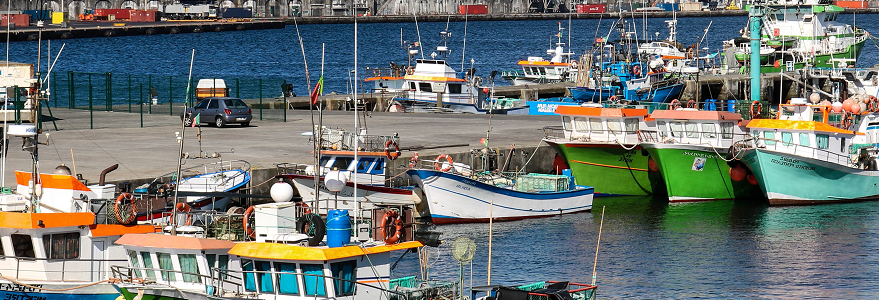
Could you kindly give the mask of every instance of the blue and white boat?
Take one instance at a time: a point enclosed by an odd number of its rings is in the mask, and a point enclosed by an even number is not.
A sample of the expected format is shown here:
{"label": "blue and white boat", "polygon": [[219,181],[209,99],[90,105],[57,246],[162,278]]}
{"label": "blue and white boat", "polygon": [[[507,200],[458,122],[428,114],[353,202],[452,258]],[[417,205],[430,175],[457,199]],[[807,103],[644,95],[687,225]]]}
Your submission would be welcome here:
{"label": "blue and white boat", "polygon": [[410,169],[407,173],[423,190],[433,223],[438,224],[471,223],[475,222],[506,221],[554,216],[564,214],[590,211],[592,207],[594,187],[575,186],[570,175],[528,174],[511,172],[507,173],[472,173],[460,164],[437,164],[437,170],[425,169]]}

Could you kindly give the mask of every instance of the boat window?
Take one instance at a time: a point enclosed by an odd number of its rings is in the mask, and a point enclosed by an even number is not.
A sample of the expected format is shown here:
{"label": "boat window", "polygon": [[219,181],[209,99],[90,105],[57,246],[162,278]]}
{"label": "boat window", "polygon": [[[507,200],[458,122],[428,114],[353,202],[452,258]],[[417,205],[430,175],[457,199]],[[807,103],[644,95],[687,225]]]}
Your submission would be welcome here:
{"label": "boat window", "polygon": [[331,158],[332,157],[321,157],[320,162],[319,160],[319,165],[322,166],[327,166],[327,164]]}
{"label": "boat window", "polygon": [[336,157],[335,161],[333,163],[330,167],[331,170],[347,170],[353,161],[353,158],[347,157]]}
{"label": "boat window", "polygon": [[370,158],[360,158],[358,162],[357,171],[358,172],[366,172],[368,171],[370,166],[374,161],[374,159]]}
{"label": "boat window", "polygon": [[416,90],[416,87],[415,82],[409,82],[410,88],[410,90]]}
{"label": "boat window", "polygon": [[764,131],[763,133],[763,137],[766,139],[765,142],[766,145],[775,145],[775,132],[771,131]]}
{"label": "boat window", "polygon": [[805,133],[801,133],[799,134],[800,140],[800,145],[809,147],[808,146],[810,145],[809,139],[810,141],[809,134]]}
{"label": "boat window", "polygon": [[679,138],[683,136],[683,124],[680,122],[672,122],[671,124],[670,122],[671,133],[672,137],[677,137]]}
{"label": "boat window", "polygon": [[449,93],[454,94],[458,94],[462,93],[462,84],[449,84],[448,87],[449,89]]}
{"label": "boat window", "polygon": [[620,123],[619,120],[607,120],[607,126],[609,131],[614,134],[621,133],[622,128]]}
{"label": "boat window", "polygon": [[571,129],[571,117],[567,116],[563,116],[562,119],[563,122],[562,123],[564,129]]}
{"label": "boat window", "polygon": [[574,119],[574,129],[579,132],[588,132],[589,130],[588,122],[586,118],[576,117]]}
{"label": "boat window", "polygon": [[545,67],[541,67],[537,69],[540,71],[540,75],[545,75],[546,73],[546,69]]}
{"label": "boat window", "polygon": [[260,292],[270,293],[274,293],[274,286],[272,281],[271,270],[271,263],[268,261],[256,261],[255,263],[257,272],[261,272],[257,276],[259,283],[259,288]]}
{"label": "boat window", "polygon": [[829,136],[824,134],[816,134],[816,143],[818,148],[821,149],[828,149],[829,147]]}
{"label": "boat window", "polygon": [[255,276],[253,272],[254,268],[253,261],[251,260],[241,260],[242,270],[244,274],[244,283],[246,291],[256,291]]}
{"label": "boat window", "polygon": [[791,132],[782,132],[782,141],[784,146],[791,146],[793,137]]}
{"label": "boat window", "polygon": [[307,274],[322,275],[320,276],[315,276],[303,275],[303,280],[305,288],[305,295],[310,296],[326,296],[325,277],[320,277],[324,275],[323,273],[323,265],[319,264],[301,264],[302,273]]}
{"label": "boat window", "polygon": [[[219,259],[216,267],[220,270],[225,271],[229,270],[228,266],[229,262],[229,255],[219,255]],[[226,279],[228,276],[228,272],[222,272],[221,279]]]}
{"label": "boat window", "polygon": [[806,16],[803,18],[803,22],[807,23],[812,22],[812,16]]}
{"label": "boat window", "polygon": [[657,126],[659,133],[660,136],[664,138],[665,137],[667,137],[666,127],[666,123],[663,121],[657,121]]}
{"label": "boat window", "polygon": [[143,262],[145,270],[144,272],[145,272],[147,278],[155,280],[155,274],[154,270],[152,270],[154,267],[152,261],[151,256],[149,252],[141,252],[141,258]]}
{"label": "boat window", "polygon": [[354,293],[357,265],[355,260],[335,263],[331,263],[330,267],[334,280],[335,296],[346,296],[353,295]]}
{"label": "boat window", "polygon": [[715,124],[711,123],[702,123],[702,128],[703,138],[716,138]]}
{"label": "boat window", "polygon": [[130,250],[128,250],[128,254],[130,263],[136,277],[142,277],[141,274],[140,266],[138,258],[137,252]]}
{"label": "boat window", "polygon": [[846,147],[846,138],[841,138],[840,141],[840,150],[838,150],[842,153],[845,153]]}
{"label": "boat window", "polygon": [[30,235],[18,234],[11,234],[14,251],[15,256],[21,258],[35,258],[34,246]]}
{"label": "boat window", "polygon": [[533,75],[538,75],[540,73],[538,68],[536,67],[531,67],[531,71]]}
{"label": "boat window", "polygon": [[420,83],[418,83],[418,84],[420,91],[425,92],[432,92],[432,87],[430,83],[426,83],[422,82]]}
{"label": "boat window", "polygon": [[195,254],[177,254],[184,282],[201,283],[201,279],[199,275],[199,271]]}
{"label": "boat window", "polygon": [[46,258],[51,259],[74,259],[79,258],[80,242],[80,232],[70,232],[72,233],[50,234],[43,235],[43,241]]}
{"label": "boat window", "polygon": [[699,131],[698,127],[696,123],[686,123],[686,127],[687,137],[690,138],[699,138]]}
{"label": "boat window", "polygon": [[218,101],[216,100],[211,100],[209,104],[208,105],[208,109],[217,109],[219,108]]}
{"label": "boat window", "polygon": [[5,252],[4,243],[2,238],[0,238],[0,257],[4,257],[6,256]]}
{"label": "boat window", "polygon": [[[176,277],[174,271],[173,264],[170,253],[163,253],[157,252],[156,254],[159,262],[159,267],[162,271],[161,272],[161,276],[163,280],[171,282],[172,281],[176,281]],[[166,272],[165,270],[170,270]]]}
{"label": "boat window", "polygon": [[602,124],[602,120],[599,118],[590,118],[589,120],[591,131],[596,132],[602,132],[604,129]]}
{"label": "boat window", "polygon": [[733,137],[733,129],[734,123],[730,122],[722,122],[721,125],[721,138],[726,139],[732,139]]}
{"label": "boat window", "polygon": [[628,119],[624,119],[626,132],[629,133],[635,133],[638,131],[639,127],[639,122],[637,118],[626,118]]}
{"label": "boat window", "polygon": [[296,272],[295,264],[289,263],[277,263],[276,261],[275,266],[277,274],[278,290],[279,294],[299,295],[299,287],[296,274],[291,274]]}

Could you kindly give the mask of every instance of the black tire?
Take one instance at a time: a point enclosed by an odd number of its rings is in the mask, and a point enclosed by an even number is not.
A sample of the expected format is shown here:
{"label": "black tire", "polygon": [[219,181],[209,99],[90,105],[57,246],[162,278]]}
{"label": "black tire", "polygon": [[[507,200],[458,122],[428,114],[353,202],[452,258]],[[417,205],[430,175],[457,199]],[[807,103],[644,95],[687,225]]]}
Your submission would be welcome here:
{"label": "black tire", "polygon": [[242,127],[246,127],[250,126],[250,123],[248,122],[242,122],[241,125]]}
{"label": "black tire", "polygon": [[297,222],[296,229],[301,233],[308,235],[308,246],[318,246],[323,239],[326,232],[326,225],[323,220],[319,215],[315,214],[306,214],[298,219]]}
{"label": "black tire", "polygon": [[215,120],[215,125],[217,128],[221,128],[225,126],[226,124],[225,120],[221,117],[217,116]]}
{"label": "black tire", "polygon": [[185,127],[189,127],[192,126],[192,119],[187,117],[184,117],[183,123]]}

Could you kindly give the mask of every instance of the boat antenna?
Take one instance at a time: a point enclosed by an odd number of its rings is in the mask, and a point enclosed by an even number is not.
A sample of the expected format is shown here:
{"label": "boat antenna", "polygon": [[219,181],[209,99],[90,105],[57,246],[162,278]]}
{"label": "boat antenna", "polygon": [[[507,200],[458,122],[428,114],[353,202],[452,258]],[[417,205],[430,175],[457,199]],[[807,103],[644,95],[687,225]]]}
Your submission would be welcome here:
{"label": "boat antenna", "polygon": [[418,43],[419,51],[421,54],[421,58],[424,59],[424,53],[423,51],[421,39],[419,26],[418,25],[417,16],[413,10],[413,14],[416,28],[417,35],[418,37]]}
{"label": "boat antenna", "polygon": [[591,285],[595,287],[597,277],[596,276],[597,265],[599,246],[600,248],[600,242],[603,225],[604,216],[605,210],[605,206],[602,206],[602,212],[601,217],[597,242],[595,255],[592,276],[592,280]]}
{"label": "boat antenna", "polygon": [[[463,41],[462,54],[461,71],[463,72],[464,70],[466,45],[467,27],[468,24],[467,19],[468,14],[469,10],[465,9],[465,15],[464,13],[465,19],[465,24]],[[447,26],[448,28],[448,24],[447,22]]]}
{"label": "boat antenna", "polygon": [[[176,178],[177,182],[174,186],[174,192],[171,222],[171,235],[176,235],[177,215],[178,211],[177,206],[178,202],[179,188],[181,180],[181,172],[183,156],[186,124],[185,125],[185,120],[181,120],[181,128],[180,135],[178,138],[179,147],[178,160],[176,172]],[[192,49],[188,83],[186,93],[186,101],[184,101],[184,106],[183,111],[186,111],[186,107],[188,103],[190,95],[191,82],[193,65],[194,61],[195,49]],[[193,125],[197,125],[193,120]]]}
{"label": "boat antenna", "polygon": [[[355,130],[354,147],[354,161],[358,163],[359,143],[359,138],[360,130],[358,120],[359,120],[358,109],[358,92],[357,88],[358,76],[358,26],[356,15],[354,17],[354,79],[355,83],[353,88],[354,102],[354,111],[355,115],[354,126]],[[360,203],[357,198],[357,189],[358,181],[357,170],[355,169],[353,173],[353,177],[354,215],[355,232],[357,230],[358,218],[360,211]]]}
{"label": "boat antenna", "polygon": [[[313,160],[315,168],[314,179],[314,186],[317,187],[319,186],[320,167],[319,163],[321,130],[315,126],[313,99],[309,99],[309,107],[312,131],[313,149],[314,156]],[[311,89],[309,69],[307,62],[307,58],[305,53],[303,40],[299,30],[296,18],[293,18],[302,56],[306,81],[306,87]],[[315,192],[315,206],[319,196]],[[318,89],[317,84],[313,87],[315,91]],[[285,106],[284,110],[288,109]]]}

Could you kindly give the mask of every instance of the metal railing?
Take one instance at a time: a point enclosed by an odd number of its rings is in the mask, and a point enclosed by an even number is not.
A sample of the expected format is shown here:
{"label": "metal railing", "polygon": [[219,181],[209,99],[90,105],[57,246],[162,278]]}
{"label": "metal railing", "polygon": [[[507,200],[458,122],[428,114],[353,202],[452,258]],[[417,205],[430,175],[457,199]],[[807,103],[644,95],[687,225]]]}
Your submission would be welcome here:
{"label": "metal railing", "polygon": [[[87,259],[83,258],[65,259],[55,259],[9,256],[0,256],[0,266],[7,266],[2,261],[9,260],[15,260],[15,268],[0,268],[0,273],[5,274],[10,274],[6,271],[14,272],[16,278],[39,279],[43,278],[47,281],[76,282],[103,280],[107,278],[108,267],[110,263],[128,262],[127,260],[105,259]],[[37,274],[45,276],[25,276],[29,274]],[[77,274],[75,277],[71,274]]]}
{"label": "metal railing", "polygon": [[594,143],[609,144],[637,144],[639,141],[639,130],[628,130],[624,129],[612,130],[590,130],[587,132],[581,132],[570,129],[563,128],[562,126],[546,126],[544,129],[544,138],[552,140],[585,141]]}
{"label": "metal railing", "polygon": [[739,141],[735,143],[735,148],[739,151],[746,149],[762,149],[771,150],[788,154],[810,158],[847,167],[858,168],[857,161],[852,161],[850,156],[841,154],[825,149],[800,145],[792,141],[784,142],[782,140],[751,136],[750,138]]}

